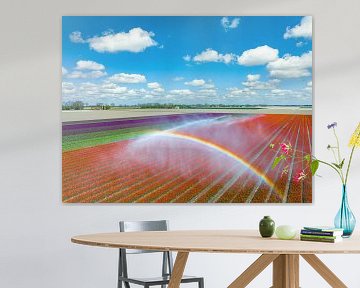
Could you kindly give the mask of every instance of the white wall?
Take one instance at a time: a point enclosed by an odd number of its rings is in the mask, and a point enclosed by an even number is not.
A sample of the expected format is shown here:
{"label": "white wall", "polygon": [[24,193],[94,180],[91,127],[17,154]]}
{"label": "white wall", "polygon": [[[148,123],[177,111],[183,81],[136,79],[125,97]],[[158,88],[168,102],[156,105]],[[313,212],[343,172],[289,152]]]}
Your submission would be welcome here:
{"label": "white wall", "polygon": [[[314,204],[310,205],[67,205],[61,204],[61,121],[60,117],[61,15],[70,15],[271,15],[313,15],[315,24],[314,47],[315,62],[314,69],[314,140],[316,154],[321,157],[327,157],[326,145],[332,138],[325,127],[327,123],[337,120],[343,143],[347,143],[350,134],[359,120],[360,91],[360,42],[359,38],[360,16],[360,2],[356,0],[297,0],[252,1],[224,0],[215,2],[186,0],[129,1],[113,0],[94,1],[84,0],[67,0],[55,1],[35,0],[29,1],[9,0],[1,4],[0,21],[0,178],[0,287],[20,288],[75,288],[116,287],[116,250],[78,246],[70,243],[70,236],[77,234],[116,230],[118,219],[170,219],[173,229],[219,229],[256,228],[259,219],[264,215],[272,215],[278,224],[287,223],[294,225],[331,223],[340,203],[340,184],[338,179],[326,169],[319,171],[323,177],[315,179]],[[257,256],[192,254],[186,272],[205,276],[207,288],[224,288]],[[360,287],[360,279],[357,273],[360,255],[321,256],[350,287]],[[350,202],[355,213],[360,220],[360,151],[357,151],[349,186]],[[302,261],[301,272],[301,287],[328,287],[325,283]],[[269,268],[250,287],[270,287],[270,272]],[[138,266],[144,264],[135,259]]]}

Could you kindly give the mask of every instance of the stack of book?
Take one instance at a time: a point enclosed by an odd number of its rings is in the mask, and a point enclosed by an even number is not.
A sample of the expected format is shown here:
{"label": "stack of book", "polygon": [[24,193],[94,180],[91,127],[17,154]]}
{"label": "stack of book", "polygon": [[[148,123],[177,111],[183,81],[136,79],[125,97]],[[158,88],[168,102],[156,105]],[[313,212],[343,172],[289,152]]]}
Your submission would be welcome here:
{"label": "stack of book", "polygon": [[336,243],[340,241],[342,241],[343,229],[339,228],[329,227],[304,227],[301,231],[300,235],[300,239],[303,241],[312,241],[321,242]]}

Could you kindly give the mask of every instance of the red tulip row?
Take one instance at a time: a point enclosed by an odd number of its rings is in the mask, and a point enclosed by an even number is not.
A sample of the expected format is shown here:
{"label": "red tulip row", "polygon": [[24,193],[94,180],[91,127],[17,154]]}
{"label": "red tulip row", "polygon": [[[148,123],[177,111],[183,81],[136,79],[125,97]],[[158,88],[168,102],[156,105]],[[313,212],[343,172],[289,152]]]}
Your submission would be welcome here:
{"label": "red tulip row", "polygon": [[298,161],[289,167],[289,174],[284,175],[277,169],[271,170],[271,164],[280,151],[268,150],[270,143],[293,143],[298,151],[303,151],[303,156],[311,151],[311,116],[293,115],[265,115],[247,119],[240,118],[207,126],[184,128],[180,132],[209,141],[223,147],[245,158],[259,170],[264,172],[276,184],[273,188],[240,163],[219,152],[195,143],[190,143],[182,139],[161,139],[148,142],[133,155],[128,150],[134,140],[130,140],[71,151],[63,153],[63,202],[121,202],[126,203],[135,202],[182,203],[193,202],[204,203],[211,202],[234,203],[247,202],[312,202],[311,177],[302,182],[295,182],[292,175],[303,167],[304,163]]}

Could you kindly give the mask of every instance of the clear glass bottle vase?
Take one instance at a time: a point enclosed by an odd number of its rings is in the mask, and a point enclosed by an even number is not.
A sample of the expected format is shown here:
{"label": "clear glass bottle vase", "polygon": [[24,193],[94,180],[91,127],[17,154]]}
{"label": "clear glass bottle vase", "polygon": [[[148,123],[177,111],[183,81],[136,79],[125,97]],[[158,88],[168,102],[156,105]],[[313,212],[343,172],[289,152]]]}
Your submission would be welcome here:
{"label": "clear glass bottle vase", "polygon": [[336,228],[341,228],[344,230],[343,233],[343,237],[350,237],[352,234],[354,230],[356,224],[356,220],[354,215],[351,210],[348,203],[347,190],[347,189],[346,185],[343,185],[342,190],[342,197],[341,206],[334,220],[334,224]]}

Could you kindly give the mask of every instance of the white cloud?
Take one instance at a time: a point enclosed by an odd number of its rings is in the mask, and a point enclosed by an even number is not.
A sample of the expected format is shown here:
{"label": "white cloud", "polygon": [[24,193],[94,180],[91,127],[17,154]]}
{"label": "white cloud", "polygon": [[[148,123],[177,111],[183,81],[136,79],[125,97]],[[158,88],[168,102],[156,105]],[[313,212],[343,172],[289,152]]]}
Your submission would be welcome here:
{"label": "white cloud", "polygon": [[105,68],[105,66],[96,62],[92,61],[78,60],[80,61],[77,61],[75,69],[80,70],[104,70]]}
{"label": "white cloud", "polygon": [[224,27],[225,31],[230,30],[228,29],[233,29],[237,28],[240,22],[240,18],[234,18],[230,21],[228,17],[223,17],[221,20],[221,25]]}
{"label": "white cloud", "polygon": [[272,91],[271,89],[271,92],[273,95],[277,95],[282,96],[290,94],[290,93],[294,91],[290,90],[284,89],[273,89]]}
{"label": "white cloud", "polygon": [[198,62],[222,62],[227,64],[231,62],[233,60],[234,56],[233,54],[221,54],[214,50],[210,48],[209,48],[204,51],[203,51],[199,54],[193,57],[193,61]]}
{"label": "white cloud", "polygon": [[249,89],[250,88],[239,89],[241,88],[232,87],[234,88],[229,88],[227,89],[230,93],[231,96],[252,96],[257,94],[256,92]]}
{"label": "white cloud", "polygon": [[264,90],[275,89],[278,85],[280,82],[281,81],[277,79],[273,79],[266,82],[258,81],[257,80],[253,81],[248,81],[242,82],[242,85],[249,88],[253,90]]}
{"label": "white cloud", "polygon": [[165,90],[163,88],[159,87],[160,88],[156,88],[152,90],[152,92],[161,93],[163,93]]}
{"label": "white cloud", "polygon": [[147,87],[152,89],[156,89],[161,88],[161,85],[157,82],[151,82],[147,84]]}
{"label": "white cloud", "polygon": [[211,83],[207,83],[203,85],[202,88],[211,89],[215,87],[215,85]]}
{"label": "white cloud", "polygon": [[304,89],[304,90],[308,92],[312,92],[312,87],[313,89],[312,85],[312,81],[309,81]]}
{"label": "white cloud", "polygon": [[117,83],[132,83],[130,84],[138,83],[142,83],[146,82],[146,78],[144,75],[138,74],[134,74],[118,73],[120,74],[115,74],[108,78],[109,81]]}
{"label": "white cloud", "polygon": [[76,89],[74,84],[70,82],[62,82],[62,93],[65,94],[71,94],[75,93]]}
{"label": "white cloud", "polygon": [[191,61],[191,56],[189,55],[185,55],[184,57],[183,55],[183,60],[187,61],[187,62]]}
{"label": "white cloud", "polygon": [[262,46],[260,46],[256,48],[244,51],[240,57],[238,57],[238,62],[240,65],[249,66],[264,65],[268,63],[277,59],[278,57],[278,50],[270,47],[266,45]]}
{"label": "white cloud", "polygon": [[295,47],[303,47],[306,43],[307,42],[300,41],[298,43],[297,41],[295,45],[297,46]]}
{"label": "white cloud", "polygon": [[195,86],[202,86],[206,83],[205,80],[201,79],[194,79],[194,80],[187,82],[183,83],[186,85],[193,86],[197,87]]}
{"label": "white cloud", "polygon": [[147,84],[147,87],[151,89],[150,93],[153,95],[158,95],[164,92],[165,90],[162,88],[160,83],[156,82],[151,82]]}
{"label": "white cloud", "polygon": [[247,76],[247,81],[258,81],[260,79],[260,75],[258,74],[250,74],[248,75]]}
{"label": "white cloud", "polygon": [[176,89],[174,90],[170,90],[169,93],[172,94],[183,96],[191,95],[194,93],[191,90],[187,89]]}
{"label": "white cloud", "polygon": [[117,33],[107,32],[100,36],[95,36],[91,38],[85,39],[82,38],[81,32],[77,31],[71,33],[69,37],[72,42],[77,43],[88,43],[90,48],[96,51],[101,53],[108,52],[113,53],[126,51],[135,53],[142,52],[147,48],[158,45],[158,44],[152,37],[156,36],[153,32],[149,32],[139,27],[131,29],[127,32],[121,32]]}
{"label": "white cloud", "polygon": [[289,27],[288,26],[284,35],[284,39],[295,38],[303,37],[304,38],[311,38],[312,36],[312,17],[310,16],[306,16],[302,18],[300,24],[296,25],[296,26],[291,28]]}
{"label": "white cloud", "polygon": [[80,31],[76,31],[72,32],[69,36],[69,37],[71,41],[71,42],[76,43],[86,43],[86,42],[82,37],[82,35]]}
{"label": "white cloud", "polygon": [[68,70],[64,67],[62,65],[62,74],[63,76],[67,74],[68,72]]}
{"label": "white cloud", "polygon": [[183,81],[184,79],[184,77],[178,76],[176,77],[175,78],[174,76],[173,81]]}
{"label": "white cloud", "polygon": [[197,91],[198,93],[209,96],[216,96],[216,94],[217,94],[215,89],[201,89]]}
{"label": "white cloud", "polygon": [[99,92],[101,93],[108,94],[122,94],[128,91],[127,87],[119,86],[117,84],[111,83],[104,83],[106,84],[102,84],[99,88]]}
{"label": "white cloud", "polygon": [[86,78],[94,79],[102,77],[106,75],[107,75],[107,73],[102,71],[94,70],[89,72],[78,71],[74,71],[70,73],[66,74],[66,77],[72,79],[88,79]]}
{"label": "white cloud", "polygon": [[267,65],[267,69],[269,70],[271,77],[284,78],[296,78],[310,76],[311,74],[310,68],[312,67],[312,51],[307,52],[302,55],[298,56],[284,55],[283,58],[280,58],[272,62]]}

